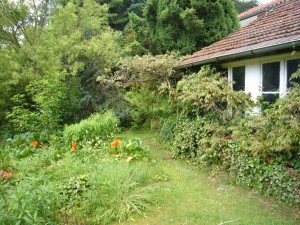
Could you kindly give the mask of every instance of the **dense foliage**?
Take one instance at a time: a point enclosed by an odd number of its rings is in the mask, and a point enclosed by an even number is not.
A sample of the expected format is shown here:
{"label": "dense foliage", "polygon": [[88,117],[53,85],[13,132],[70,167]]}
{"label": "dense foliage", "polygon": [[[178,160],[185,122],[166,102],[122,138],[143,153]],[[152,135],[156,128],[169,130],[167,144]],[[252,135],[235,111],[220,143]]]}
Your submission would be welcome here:
{"label": "dense foliage", "polygon": [[[49,136],[45,133],[39,137],[37,133],[29,133],[16,137],[0,147],[1,157],[3,152],[9,150],[10,160],[1,160],[0,168],[14,172],[1,171],[0,198],[0,224],[7,224],[108,224],[114,221],[124,221],[152,208],[154,201],[151,195],[155,189],[150,180],[150,174],[141,163],[130,164],[132,160],[147,160],[149,147],[142,145],[142,141],[138,138],[127,140],[116,139],[112,144],[108,143],[113,140],[112,136],[116,130],[117,119],[111,113],[99,114],[66,128],[64,132],[66,136]],[[69,141],[72,131],[78,135],[78,140]],[[86,128],[89,132],[90,138],[86,137]],[[84,131],[85,134],[79,133],[75,131]],[[24,149],[29,151],[23,154]],[[116,152],[120,154],[115,156]]]}
{"label": "dense foliage", "polygon": [[[93,112],[103,103],[95,79],[120,56],[117,40],[120,36],[108,27],[108,7],[100,5],[91,0],[87,0],[80,4],[75,1],[71,1],[63,8],[57,8],[50,19],[43,21],[38,20],[40,11],[20,1],[14,2],[7,2],[1,5],[1,15],[6,16],[1,21],[3,29],[0,33],[2,38],[1,61],[5,66],[1,67],[0,76],[3,81],[0,86],[5,85],[5,94],[1,96],[1,112],[8,113],[7,119],[16,127],[18,131],[38,130],[45,126],[54,130],[64,123],[69,123]],[[17,18],[13,17],[11,11],[14,11]],[[3,122],[5,114],[1,114]]]}
{"label": "dense foliage", "polygon": [[97,137],[101,137],[102,140],[107,140],[111,138],[114,133],[118,130],[118,119],[115,115],[110,112],[107,112],[103,114],[95,114],[84,120],[83,120],[79,123],[70,125],[66,127],[65,128],[64,133],[64,137],[66,141],[70,143],[70,142],[74,140],[80,142],[95,140]]}
{"label": "dense foliage", "polygon": [[238,13],[241,13],[259,5],[259,4],[258,0],[233,0],[234,5]]}
{"label": "dense foliage", "polygon": [[176,82],[181,78],[182,74],[174,69],[174,68],[179,62],[178,58],[174,55],[161,55],[155,56],[146,55],[142,56],[138,56],[121,59],[116,66],[116,70],[109,81],[103,80],[102,77],[97,78],[100,83],[111,82],[123,89],[126,92],[125,97],[127,104],[128,113],[131,118],[131,125],[140,126],[149,118],[156,119],[167,116],[172,113],[174,109],[170,106],[175,96],[175,90]]}
{"label": "dense foliage", "polygon": [[140,138],[123,138],[117,134],[121,127],[139,129],[143,126],[149,127],[149,121],[155,122],[160,121],[158,136],[162,142],[169,146],[174,157],[187,159],[203,166],[212,165],[229,172],[237,183],[250,187],[257,187],[263,192],[286,202],[299,203],[299,150],[300,124],[299,85],[290,90],[289,95],[258,115],[247,114],[254,104],[244,92],[233,92],[224,74],[205,66],[198,73],[186,74],[174,69],[180,61],[178,55],[190,53],[212,43],[238,28],[236,13],[231,0],[183,0],[179,1],[161,0],[48,0],[42,1],[2,0],[0,6],[0,218],[0,224],[108,224],[113,222],[130,221],[154,205],[154,181],[166,181],[168,177],[161,172],[152,178],[152,165],[157,162],[149,160],[149,149]]}
{"label": "dense foliage", "polygon": [[190,161],[204,165],[215,165],[231,174],[235,182],[248,187],[256,187],[266,194],[271,195],[283,202],[300,203],[299,193],[300,187],[299,177],[300,173],[299,137],[300,133],[299,95],[300,86],[295,84],[286,97],[281,99],[260,114],[255,115],[243,112],[251,109],[251,102],[245,94],[231,91],[228,84],[218,74],[212,75],[213,71],[209,72],[204,68],[199,73],[183,79],[177,84],[179,102],[183,113],[175,120],[167,120],[162,125],[158,135],[161,141],[170,145],[173,150],[174,157],[186,158]]}
{"label": "dense foliage", "polygon": [[[105,4],[108,6],[109,10],[109,23],[112,28],[122,31],[128,22],[129,18],[129,13],[133,12],[138,15],[142,17],[142,12],[144,5],[144,0],[95,0],[95,2],[101,5]],[[65,5],[69,2],[71,1],[69,0],[57,0],[60,4]]]}
{"label": "dense foliage", "polygon": [[[145,23],[133,15],[129,24],[136,34],[136,40],[152,52],[156,54],[163,54],[172,51],[177,51],[183,54],[189,54],[218,40],[239,28],[239,23],[237,19],[237,14],[231,0],[205,0],[201,1],[193,0],[176,1],[168,0],[147,0],[144,9]],[[143,39],[151,39],[152,46]],[[139,29],[142,24],[146,25],[144,30]]]}

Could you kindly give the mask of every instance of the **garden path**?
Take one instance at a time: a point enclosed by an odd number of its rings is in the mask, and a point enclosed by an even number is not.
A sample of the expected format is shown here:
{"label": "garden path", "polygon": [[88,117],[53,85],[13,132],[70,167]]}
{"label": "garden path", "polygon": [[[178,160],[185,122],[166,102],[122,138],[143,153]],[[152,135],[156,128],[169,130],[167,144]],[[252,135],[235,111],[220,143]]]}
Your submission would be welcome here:
{"label": "garden path", "polygon": [[243,225],[293,225],[300,224],[300,217],[299,210],[276,203],[269,198],[263,197],[255,191],[246,189],[232,185],[229,181],[227,175],[214,177],[211,172],[200,170],[197,167],[180,160],[173,160],[169,152],[158,143],[155,139],[155,134],[151,132],[126,132],[121,135],[129,138],[138,137],[142,138],[143,143],[150,146],[151,158],[156,161],[155,166],[155,170],[159,172],[157,177],[162,179],[167,178],[167,180],[159,182],[159,190],[155,193],[160,205],[151,212],[147,212],[144,217],[139,217],[121,224],[154,225],[175,224],[216,225],[222,224]]}

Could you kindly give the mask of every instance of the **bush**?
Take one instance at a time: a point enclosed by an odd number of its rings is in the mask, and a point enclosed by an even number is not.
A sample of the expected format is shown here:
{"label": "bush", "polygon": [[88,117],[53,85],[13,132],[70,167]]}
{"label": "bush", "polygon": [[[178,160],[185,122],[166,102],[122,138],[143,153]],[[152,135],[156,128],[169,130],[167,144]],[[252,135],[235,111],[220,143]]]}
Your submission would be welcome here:
{"label": "bush", "polygon": [[300,173],[299,169],[294,168],[287,166],[288,160],[281,158],[272,158],[268,155],[267,157],[260,153],[254,155],[253,151],[241,150],[238,141],[234,140],[229,140],[227,143],[227,147],[223,148],[221,155],[222,155],[222,167],[227,169],[235,178],[235,182],[247,187],[254,187],[258,189],[264,194],[273,196],[276,199],[283,202],[300,203],[299,195],[300,182],[299,177]]}
{"label": "bush", "polygon": [[187,114],[192,115],[203,116],[207,114],[213,114],[213,116],[217,118],[224,119],[230,117],[230,110],[244,111],[249,109],[254,105],[250,98],[250,95],[240,91],[238,92],[233,91],[228,82],[228,79],[214,69],[207,66],[201,68],[200,72],[188,75],[178,82],[176,89],[177,89],[177,101],[180,106],[181,110]]}
{"label": "bush", "polygon": [[[270,136],[277,127],[273,127],[274,121],[268,119],[264,117],[248,117],[239,120],[235,117],[235,121],[231,121],[224,125],[206,117],[200,117],[192,119],[181,119],[174,130],[174,141],[172,147],[173,156],[179,158],[184,158],[191,162],[196,162],[202,166],[213,165],[228,172],[233,176],[236,183],[248,187],[253,187],[258,189],[264,194],[273,196],[277,200],[288,203],[298,204],[300,201],[299,191],[300,193],[300,159],[299,148],[284,148],[277,144],[287,142],[292,143],[299,134],[290,127],[289,129],[294,132],[293,137],[287,134],[291,131],[286,131],[283,137],[278,134],[277,138]],[[294,142],[293,146],[297,146],[298,142]],[[280,119],[275,120],[280,124]]]}
{"label": "bush", "polygon": [[[178,98],[182,115],[175,127],[171,128],[172,135],[163,125],[160,139],[164,140],[173,138],[172,149],[175,157],[184,158],[202,165],[213,165],[228,172],[234,176],[235,182],[244,186],[257,188],[264,193],[284,202],[296,204],[300,203],[300,110],[300,84],[295,84],[286,97],[278,100],[275,104],[270,106],[259,115],[240,114],[230,118],[230,107],[233,111],[240,112],[250,108],[251,102],[244,94],[239,92],[233,93],[225,79],[204,66],[200,72],[187,77],[177,84]],[[246,98],[247,102],[243,103]]]}
{"label": "bush", "polygon": [[71,143],[71,141],[76,140],[77,142],[81,142],[96,139],[94,138],[99,137],[103,140],[107,140],[110,139],[115,132],[118,131],[118,124],[119,122],[117,117],[111,112],[107,112],[103,114],[95,114],[77,124],[73,124],[66,127],[65,126],[64,135],[65,140],[69,143]]}

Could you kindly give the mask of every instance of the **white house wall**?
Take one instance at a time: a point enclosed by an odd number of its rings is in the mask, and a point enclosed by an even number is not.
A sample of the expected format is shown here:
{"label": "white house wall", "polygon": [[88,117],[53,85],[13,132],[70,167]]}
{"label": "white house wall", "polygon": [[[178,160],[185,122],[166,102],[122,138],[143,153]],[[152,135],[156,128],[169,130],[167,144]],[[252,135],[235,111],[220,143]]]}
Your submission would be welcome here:
{"label": "white house wall", "polygon": [[252,62],[245,65],[245,92],[251,94],[251,98],[255,101],[257,98],[257,97],[261,95],[261,82],[260,69],[261,71],[260,64],[257,62]]}

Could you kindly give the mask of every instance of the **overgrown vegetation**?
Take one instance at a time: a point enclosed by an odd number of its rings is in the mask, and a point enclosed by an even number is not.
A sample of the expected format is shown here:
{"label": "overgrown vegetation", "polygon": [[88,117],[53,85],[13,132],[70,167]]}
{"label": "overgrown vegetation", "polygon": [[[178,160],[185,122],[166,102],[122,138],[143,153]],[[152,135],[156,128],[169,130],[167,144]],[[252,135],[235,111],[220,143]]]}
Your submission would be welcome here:
{"label": "overgrown vegetation", "polygon": [[281,99],[257,115],[249,114],[254,104],[246,93],[233,91],[224,75],[209,67],[204,67],[198,72],[190,74],[175,69],[179,64],[181,55],[193,52],[212,43],[238,28],[237,14],[231,0],[188,0],[180,1],[158,0],[137,1],[123,0],[48,0],[42,1],[0,0],[0,224],[110,224],[114,222],[132,221],[157,205],[156,183],[170,181],[164,170],[156,171],[157,161],[150,159],[152,149],[138,137],[123,138],[118,132],[122,129],[134,129],[149,128],[149,122],[160,123],[157,136],[171,151],[173,157],[185,159],[201,167],[212,166],[220,171],[226,171],[235,183],[259,189],[264,193],[286,203],[299,204],[300,192],[300,154],[300,107],[299,103],[300,85],[295,84],[286,98]]}
{"label": "overgrown vegetation", "polygon": [[[229,87],[224,78],[210,70],[203,68],[198,74],[191,75],[178,82],[178,98],[181,108],[181,113],[177,122],[168,120],[162,125],[158,135],[163,142],[170,145],[173,150],[174,157],[184,158],[202,165],[213,165],[228,172],[234,178],[235,182],[248,187],[256,187],[266,194],[271,195],[281,201],[299,204],[300,200],[299,192],[300,188],[299,178],[300,172],[299,138],[300,132],[299,95],[300,85],[296,84],[285,98],[280,99],[259,115],[244,113],[251,110],[251,99],[242,92],[233,92]],[[214,74],[208,73],[209,70]]]}
{"label": "overgrown vegetation", "polygon": [[[154,200],[151,194],[155,189],[148,170],[138,160],[148,160],[149,147],[141,145],[141,139],[119,140],[115,141],[110,144],[117,129],[116,124],[118,119],[111,113],[99,114],[66,128],[64,134],[61,138],[59,145],[51,143],[58,141],[58,137],[52,138],[38,137],[35,133],[18,136],[13,140],[8,140],[7,145],[1,147],[0,152],[9,152],[10,160],[2,159],[0,167],[13,172],[11,173],[1,170],[2,179],[0,205],[1,209],[0,224],[63,224],[67,223],[94,224],[107,224],[113,221],[123,221],[142,214],[145,210],[150,210],[154,204]],[[20,151],[23,146],[25,150]],[[76,135],[76,142],[73,139]],[[22,153],[28,150],[27,154]],[[136,161],[133,165],[132,160]]]}

